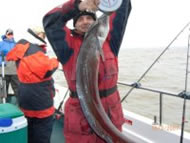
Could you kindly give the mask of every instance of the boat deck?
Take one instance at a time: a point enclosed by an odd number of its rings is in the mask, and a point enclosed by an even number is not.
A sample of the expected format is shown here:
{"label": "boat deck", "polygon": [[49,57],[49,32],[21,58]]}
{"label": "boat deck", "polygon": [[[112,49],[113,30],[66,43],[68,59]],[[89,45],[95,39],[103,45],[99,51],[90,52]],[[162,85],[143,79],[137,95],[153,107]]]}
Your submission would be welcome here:
{"label": "boat deck", "polygon": [[64,142],[63,129],[63,125],[64,127],[63,122],[63,118],[62,118],[58,120],[55,119],[54,126],[53,127],[53,131],[51,137],[51,143],[64,143],[65,141]]}

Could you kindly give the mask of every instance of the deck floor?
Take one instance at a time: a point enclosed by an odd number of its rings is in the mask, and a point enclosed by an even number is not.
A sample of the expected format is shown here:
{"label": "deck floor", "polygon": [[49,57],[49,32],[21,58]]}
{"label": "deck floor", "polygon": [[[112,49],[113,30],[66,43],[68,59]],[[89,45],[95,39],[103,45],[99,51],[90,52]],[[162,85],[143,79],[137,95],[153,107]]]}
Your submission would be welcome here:
{"label": "deck floor", "polygon": [[64,124],[63,126],[63,118],[62,118],[58,120],[55,119],[54,123],[53,130],[51,137],[51,143],[64,143],[63,128]]}

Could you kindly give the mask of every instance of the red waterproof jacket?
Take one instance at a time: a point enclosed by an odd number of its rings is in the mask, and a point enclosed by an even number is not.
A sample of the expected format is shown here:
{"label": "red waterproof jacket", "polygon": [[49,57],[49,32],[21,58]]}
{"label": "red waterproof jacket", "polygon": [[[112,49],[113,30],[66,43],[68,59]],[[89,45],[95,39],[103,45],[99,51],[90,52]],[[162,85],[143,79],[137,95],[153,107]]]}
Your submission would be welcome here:
{"label": "red waterproof jacket", "polygon": [[53,101],[53,97],[55,94],[54,86],[52,77],[51,76],[57,68],[58,66],[58,61],[54,58],[51,59],[43,53],[45,53],[45,46],[43,45],[40,46],[35,44],[29,43],[28,41],[21,39],[16,45],[8,54],[6,58],[7,58],[8,61],[13,60],[11,61],[16,61],[17,68],[17,72],[20,83],[18,91],[18,97],[19,105],[22,110],[26,116],[31,117],[43,118],[52,115],[54,112]]}

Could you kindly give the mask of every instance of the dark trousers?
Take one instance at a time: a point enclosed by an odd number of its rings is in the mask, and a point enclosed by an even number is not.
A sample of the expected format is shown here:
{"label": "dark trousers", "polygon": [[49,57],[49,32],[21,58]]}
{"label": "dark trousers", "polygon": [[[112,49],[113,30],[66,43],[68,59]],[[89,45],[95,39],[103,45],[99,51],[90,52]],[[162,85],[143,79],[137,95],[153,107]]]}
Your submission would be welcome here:
{"label": "dark trousers", "polygon": [[[5,75],[6,85],[7,97],[6,102],[14,104],[15,104],[19,103],[17,101],[18,90],[19,82],[17,75]],[[14,93],[13,95],[8,93],[8,92],[9,87],[10,83]],[[16,97],[11,97],[14,96]]]}
{"label": "dark trousers", "polygon": [[9,86],[11,84],[14,94],[15,95],[17,96],[18,91],[19,81],[17,75],[5,75],[6,84],[7,94],[8,96],[9,94],[8,92]]}
{"label": "dark trousers", "polygon": [[52,131],[53,125],[53,114],[52,116],[45,118],[33,118],[27,117],[28,123],[28,143],[50,143],[50,139]]}

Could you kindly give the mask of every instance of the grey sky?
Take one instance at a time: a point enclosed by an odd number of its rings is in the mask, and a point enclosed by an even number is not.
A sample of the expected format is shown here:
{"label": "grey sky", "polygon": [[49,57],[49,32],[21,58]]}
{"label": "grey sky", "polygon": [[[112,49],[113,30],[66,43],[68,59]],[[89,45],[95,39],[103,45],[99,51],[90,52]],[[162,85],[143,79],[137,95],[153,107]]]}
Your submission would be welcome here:
{"label": "grey sky", "polygon": [[[132,9],[122,46],[122,48],[132,48],[136,47],[138,48],[145,47],[143,48],[150,47],[161,47],[166,46],[183,27],[190,21],[190,0],[131,0],[133,8]],[[15,0],[17,1],[11,0],[5,0],[1,2],[0,9],[0,16],[1,20],[0,25],[0,35],[4,34],[5,30],[8,28],[12,28],[15,33],[15,39],[18,40],[21,38],[26,37],[26,28],[37,25],[42,25],[41,21],[44,14],[52,8],[62,3],[66,0]],[[185,40],[185,36],[179,39],[175,44],[182,45],[186,44],[184,40]],[[187,32],[183,35],[187,35],[188,30]]]}

